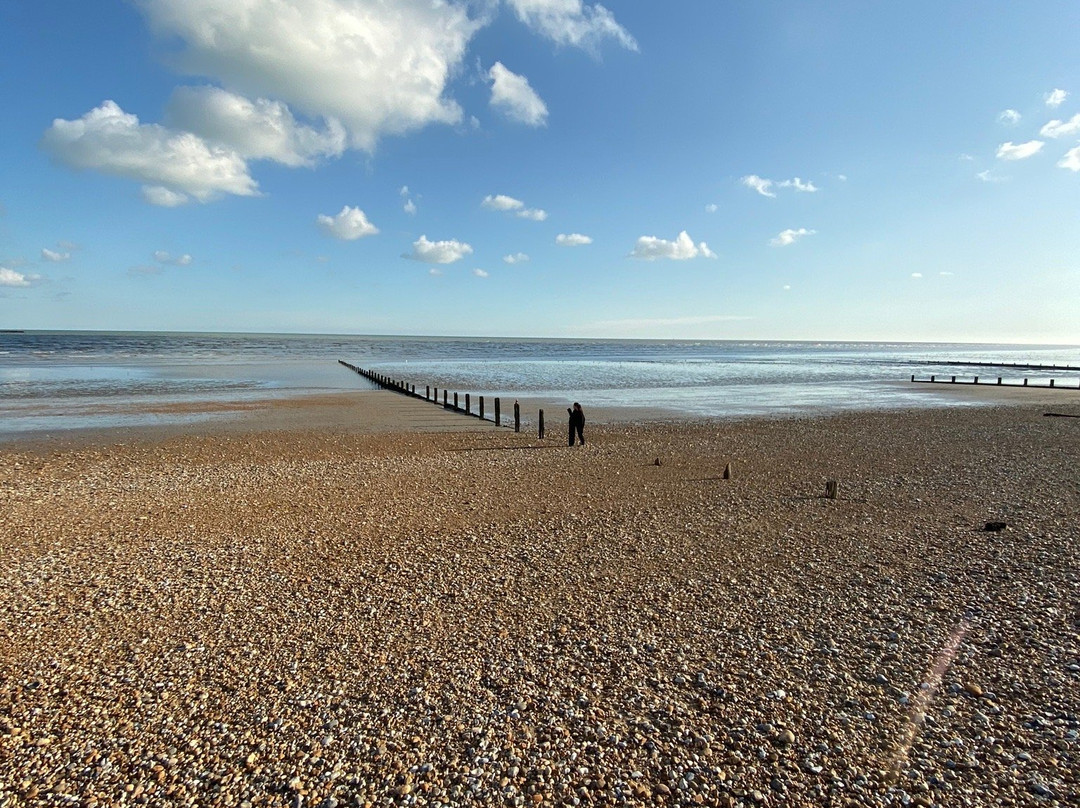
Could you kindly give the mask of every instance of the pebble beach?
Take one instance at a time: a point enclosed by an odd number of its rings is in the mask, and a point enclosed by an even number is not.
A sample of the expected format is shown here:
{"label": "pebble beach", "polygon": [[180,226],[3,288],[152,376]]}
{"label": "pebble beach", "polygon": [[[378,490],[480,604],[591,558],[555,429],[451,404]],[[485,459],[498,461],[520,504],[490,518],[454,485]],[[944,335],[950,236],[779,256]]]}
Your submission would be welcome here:
{"label": "pebble beach", "polygon": [[1080,803],[1080,418],[1044,414],[1080,415],[1079,401],[711,422],[588,424],[586,446],[568,448],[562,420],[543,439],[462,419],[417,427],[385,416],[391,394],[365,394],[321,417],[295,402],[274,427],[214,425],[0,445],[0,806],[581,806],[1048,806]]}

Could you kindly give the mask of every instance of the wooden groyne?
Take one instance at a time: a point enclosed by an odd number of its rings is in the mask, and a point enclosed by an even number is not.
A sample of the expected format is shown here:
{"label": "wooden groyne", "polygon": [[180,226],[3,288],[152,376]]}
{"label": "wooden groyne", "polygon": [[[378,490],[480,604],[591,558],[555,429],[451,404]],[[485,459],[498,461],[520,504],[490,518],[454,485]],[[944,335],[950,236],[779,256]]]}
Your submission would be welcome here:
{"label": "wooden groyne", "polygon": [[[472,397],[470,393],[461,394],[442,388],[442,401],[439,400],[440,391],[438,387],[426,386],[421,394],[418,390],[417,385],[353,365],[343,360],[338,360],[339,364],[351,370],[383,389],[427,401],[454,412],[493,422],[496,427],[503,426],[501,400],[498,396],[492,399],[493,411],[490,419],[485,408],[485,396],[478,396],[476,412],[472,406]],[[513,405],[513,427],[515,432],[521,432],[521,416],[519,403],[515,401]],[[545,438],[544,412],[541,408],[538,419],[538,432],[541,439]]]}
{"label": "wooden groyne", "polygon": [[913,363],[928,366],[959,367],[981,367],[1044,371],[1080,371],[1080,366],[1064,365],[1057,365],[993,362],[951,360],[947,361],[937,361],[926,360]]}
{"label": "wooden groyne", "polygon": [[1025,388],[1046,389],[1080,390],[1080,379],[1072,379],[1062,380],[1051,378],[1048,384],[1032,384],[1025,377],[1022,382],[1004,382],[1002,377],[996,377],[996,381],[976,376],[969,379],[965,378],[959,378],[955,375],[938,377],[937,375],[932,375],[928,378],[918,378],[913,374],[910,378],[912,383],[926,383],[966,385],[976,385]]}

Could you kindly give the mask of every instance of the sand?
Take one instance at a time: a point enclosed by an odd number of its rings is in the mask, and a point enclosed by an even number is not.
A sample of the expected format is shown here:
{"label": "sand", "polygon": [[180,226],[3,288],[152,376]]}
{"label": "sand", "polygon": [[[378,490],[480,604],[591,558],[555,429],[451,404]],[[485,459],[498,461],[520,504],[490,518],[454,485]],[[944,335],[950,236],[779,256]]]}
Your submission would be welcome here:
{"label": "sand", "polygon": [[[54,435],[0,448],[0,805],[785,805],[1065,805],[1078,800],[1080,761],[1080,418],[1049,418],[1043,412],[1080,413],[1075,397],[1055,403],[704,423],[609,423],[587,426],[588,446],[567,448],[561,418],[544,441],[425,406],[405,412],[401,397],[380,393],[269,405],[193,427]],[[838,499],[824,498],[825,481],[839,481]]]}

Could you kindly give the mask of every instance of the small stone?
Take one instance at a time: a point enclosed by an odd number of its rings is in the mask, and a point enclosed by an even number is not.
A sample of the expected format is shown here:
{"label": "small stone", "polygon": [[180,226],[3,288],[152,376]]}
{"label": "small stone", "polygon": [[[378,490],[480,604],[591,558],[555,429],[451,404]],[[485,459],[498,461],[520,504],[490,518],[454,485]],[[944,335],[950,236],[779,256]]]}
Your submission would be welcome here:
{"label": "small stone", "polygon": [[981,697],[984,691],[981,686],[976,683],[966,683],[964,686],[964,690],[969,694],[976,697]]}
{"label": "small stone", "polygon": [[774,738],[774,743],[779,746],[789,746],[795,742],[795,734],[789,729],[784,729]]}

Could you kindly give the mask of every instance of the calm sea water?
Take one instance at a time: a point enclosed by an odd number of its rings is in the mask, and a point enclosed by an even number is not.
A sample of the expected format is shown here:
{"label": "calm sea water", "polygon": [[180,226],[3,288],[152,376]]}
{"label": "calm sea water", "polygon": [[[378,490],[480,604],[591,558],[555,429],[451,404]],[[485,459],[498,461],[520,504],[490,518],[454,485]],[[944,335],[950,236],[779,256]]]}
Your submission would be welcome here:
{"label": "calm sea water", "polygon": [[238,400],[372,389],[366,381],[336,363],[340,359],[413,383],[480,395],[582,402],[587,407],[626,408],[647,407],[702,418],[847,410],[961,405],[953,398],[931,395],[907,382],[911,374],[997,377],[1044,383],[1051,377],[1080,384],[1080,372],[994,369],[949,364],[957,361],[1080,366],[1080,347],[967,344],[511,339],[305,335],[54,332],[0,333],[0,433],[7,435],[82,427],[158,423],[205,417],[163,411],[176,404]]}

